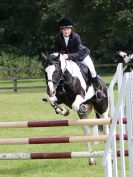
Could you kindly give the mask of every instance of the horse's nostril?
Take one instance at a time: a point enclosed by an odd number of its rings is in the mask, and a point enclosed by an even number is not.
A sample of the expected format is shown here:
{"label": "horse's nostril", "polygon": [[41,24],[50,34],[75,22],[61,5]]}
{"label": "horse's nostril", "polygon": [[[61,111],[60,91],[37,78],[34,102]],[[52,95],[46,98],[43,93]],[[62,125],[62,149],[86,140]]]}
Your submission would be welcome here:
{"label": "horse's nostril", "polygon": [[52,91],[48,92],[48,95],[51,97],[55,96],[55,91]]}

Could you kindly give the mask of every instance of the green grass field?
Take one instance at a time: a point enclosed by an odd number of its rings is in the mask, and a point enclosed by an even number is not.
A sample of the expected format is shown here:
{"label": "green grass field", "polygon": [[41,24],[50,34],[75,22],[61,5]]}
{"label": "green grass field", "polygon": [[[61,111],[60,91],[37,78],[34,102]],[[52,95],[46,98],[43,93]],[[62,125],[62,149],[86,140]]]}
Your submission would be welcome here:
{"label": "green grass field", "polygon": [[[97,159],[97,165],[93,166],[89,166],[87,158],[76,159],[40,160],[19,160],[21,161],[14,160],[10,161],[8,160],[1,161],[0,168],[0,177],[46,177],[88,177],[86,176],[93,177],[103,177],[104,173],[103,168],[101,164],[101,159]],[[31,90],[19,90],[16,94],[11,90],[0,91],[0,121],[21,121],[44,120],[67,119],[78,119],[78,117],[74,111],[71,111],[69,117],[65,117],[56,114],[49,104],[41,101],[45,94],[45,90],[41,89],[33,89]],[[79,136],[83,135],[83,131],[82,131],[81,127],[72,126],[74,127],[68,127],[34,128],[1,128],[0,135],[1,138],[7,137],[5,138],[16,137],[16,138],[23,137],[42,137],[65,136]],[[20,153],[47,152],[59,152],[86,151],[87,149],[86,143],[74,143],[70,144],[66,143],[67,144],[33,145],[0,145],[0,153],[17,153],[22,152]],[[94,150],[100,151],[104,149],[104,142],[94,146]],[[27,84],[31,85],[34,83],[30,82]],[[106,78],[106,80],[110,81],[110,78]],[[0,86],[4,85],[0,82]],[[11,83],[5,83],[8,85]],[[92,112],[92,118],[94,115]]]}

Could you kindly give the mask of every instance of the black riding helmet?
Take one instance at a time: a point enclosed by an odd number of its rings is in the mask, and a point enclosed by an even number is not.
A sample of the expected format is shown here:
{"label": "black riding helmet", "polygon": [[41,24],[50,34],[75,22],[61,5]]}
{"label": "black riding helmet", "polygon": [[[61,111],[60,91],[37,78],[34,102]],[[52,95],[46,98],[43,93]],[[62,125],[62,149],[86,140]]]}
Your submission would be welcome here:
{"label": "black riding helmet", "polygon": [[59,22],[59,27],[60,29],[67,28],[73,28],[73,24],[71,20],[67,18],[62,18]]}

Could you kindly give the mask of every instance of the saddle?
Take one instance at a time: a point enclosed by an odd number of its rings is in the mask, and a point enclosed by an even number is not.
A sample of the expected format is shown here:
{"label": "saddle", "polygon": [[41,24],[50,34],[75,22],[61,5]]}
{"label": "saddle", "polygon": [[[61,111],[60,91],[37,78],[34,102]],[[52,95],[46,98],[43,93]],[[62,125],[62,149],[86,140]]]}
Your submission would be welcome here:
{"label": "saddle", "polygon": [[87,85],[90,86],[91,84],[91,80],[92,80],[90,71],[87,66],[77,61],[74,62],[79,66],[79,67],[83,77]]}

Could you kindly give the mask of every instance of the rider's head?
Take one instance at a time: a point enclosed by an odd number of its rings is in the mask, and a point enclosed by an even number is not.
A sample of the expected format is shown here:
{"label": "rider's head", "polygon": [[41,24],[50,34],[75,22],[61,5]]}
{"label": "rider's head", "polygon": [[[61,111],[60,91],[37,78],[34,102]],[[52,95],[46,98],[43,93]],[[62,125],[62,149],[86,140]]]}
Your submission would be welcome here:
{"label": "rider's head", "polygon": [[62,18],[59,22],[59,27],[60,31],[64,34],[62,35],[65,36],[65,37],[70,35],[72,31],[73,27],[72,21],[70,19],[66,18]]}

